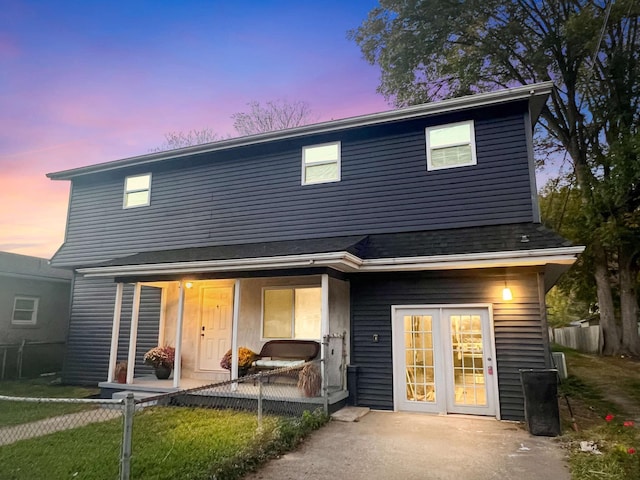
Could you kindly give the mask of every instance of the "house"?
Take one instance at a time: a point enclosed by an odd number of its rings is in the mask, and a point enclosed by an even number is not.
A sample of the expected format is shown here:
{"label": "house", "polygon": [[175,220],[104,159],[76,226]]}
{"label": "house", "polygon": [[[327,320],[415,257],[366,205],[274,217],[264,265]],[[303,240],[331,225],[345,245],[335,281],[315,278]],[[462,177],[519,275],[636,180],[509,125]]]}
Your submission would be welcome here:
{"label": "house", "polygon": [[0,251],[0,379],[18,376],[29,376],[41,373],[61,370],[68,323],[72,272],[51,267],[46,259]]}
{"label": "house", "polygon": [[336,386],[344,376],[341,347],[330,339],[344,336],[344,358],[357,372],[348,387],[358,404],[378,409],[486,415],[504,419],[523,419],[523,398],[518,369],[550,367],[544,294],[584,248],[572,246],[540,224],[533,161],[532,130],[553,86],[543,83],[180,149],[156,153],[48,174],[51,179],[72,181],[65,241],[52,260],[54,265],[75,270],[65,380],[72,383],[99,383],[104,389],[114,388],[112,368],[117,360],[128,360],[127,388],[134,388],[147,372],[140,356],[155,344],[175,345],[177,358],[172,387],[227,378],[218,363],[227,349],[245,346],[257,351],[269,339],[298,338],[320,340],[330,385]]}

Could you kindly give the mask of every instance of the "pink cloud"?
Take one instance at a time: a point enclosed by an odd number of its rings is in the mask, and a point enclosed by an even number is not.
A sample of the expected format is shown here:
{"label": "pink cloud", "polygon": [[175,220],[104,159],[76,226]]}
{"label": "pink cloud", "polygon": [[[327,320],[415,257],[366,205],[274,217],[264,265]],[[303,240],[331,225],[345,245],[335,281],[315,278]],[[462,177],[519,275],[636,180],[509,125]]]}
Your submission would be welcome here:
{"label": "pink cloud", "polygon": [[42,175],[36,175],[28,173],[17,173],[7,174],[3,172],[0,178],[0,203],[4,206],[0,210],[0,250],[50,258],[63,241],[68,199],[68,184],[50,181]]}

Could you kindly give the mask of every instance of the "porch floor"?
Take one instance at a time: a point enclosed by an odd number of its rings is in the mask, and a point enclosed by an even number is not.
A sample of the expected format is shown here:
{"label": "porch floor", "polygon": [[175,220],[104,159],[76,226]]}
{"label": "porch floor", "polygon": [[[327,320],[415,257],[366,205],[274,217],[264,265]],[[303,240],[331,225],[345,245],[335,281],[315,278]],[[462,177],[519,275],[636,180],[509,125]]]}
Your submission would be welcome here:
{"label": "porch floor", "polygon": [[[198,379],[186,378],[181,379],[179,388],[173,387],[173,379],[159,380],[152,375],[135,378],[133,384],[125,384],[113,382],[102,382],[98,384],[104,397],[120,391],[144,392],[161,394],[183,391],[211,385],[211,382]],[[235,384],[226,383],[206,389],[186,392],[190,395],[211,397],[254,399],[258,397],[259,385],[251,380],[245,380],[241,379]],[[295,384],[283,383],[271,383],[263,382],[262,387],[262,396],[264,400],[277,401],[284,401],[322,405],[324,401],[323,396],[311,397],[306,397],[303,393]],[[344,401],[348,396],[348,391],[340,389],[340,387],[329,387],[328,398],[330,405]]]}

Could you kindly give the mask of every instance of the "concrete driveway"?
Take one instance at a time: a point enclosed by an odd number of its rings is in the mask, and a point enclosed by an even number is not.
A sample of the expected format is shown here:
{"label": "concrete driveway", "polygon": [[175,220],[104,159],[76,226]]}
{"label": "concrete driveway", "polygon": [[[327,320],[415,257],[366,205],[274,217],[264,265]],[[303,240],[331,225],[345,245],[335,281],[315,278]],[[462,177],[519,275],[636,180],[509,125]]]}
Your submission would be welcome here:
{"label": "concrete driveway", "polygon": [[245,480],[286,480],[389,479],[470,480],[503,479],[530,480],[544,478],[559,480],[569,480],[570,476],[563,451],[558,442],[549,438],[531,436],[517,424],[467,416],[438,416],[411,413],[371,412],[357,422],[349,423],[334,421],[311,435],[299,449],[269,463],[259,471],[246,476]]}

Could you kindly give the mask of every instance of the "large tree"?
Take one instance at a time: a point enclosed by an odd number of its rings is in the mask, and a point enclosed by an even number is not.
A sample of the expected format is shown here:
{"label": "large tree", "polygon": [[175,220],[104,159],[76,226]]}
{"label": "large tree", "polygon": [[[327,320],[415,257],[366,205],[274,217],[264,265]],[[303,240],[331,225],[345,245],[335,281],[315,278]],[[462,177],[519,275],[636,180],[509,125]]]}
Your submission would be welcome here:
{"label": "large tree", "polygon": [[[277,100],[265,102],[263,106],[259,101],[252,101],[247,104],[249,111],[232,113],[233,126],[239,136],[251,135],[307,125],[316,119],[308,103],[303,101],[295,101]],[[200,130],[192,130],[186,133],[179,131],[165,133],[165,141],[162,145],[151,150],[153,152],[163,151],[214,142],[230,138],[231,135],[224,136],[218,134],[208,127]]]}
{"label": "large tree", "polygon": [[295,101],[291,102],[283,100],[278,100],[274,101],[268,101],[263,104],[257,101],[248,102],[249,111],[234,113],[231,118],[234,120],[234,128],[239,135],[250,135],[296,127],[308,124],[315,120],[310,107],[308,103],[303,101]]}
{"label": "large tree", "polygon": [[552,80],[557,86],[541,115],[541,121],[548,143],[563,146],[572,161],[576,184],[582,204],[581,221],[591,231],[586,253],[593,261],[593,280],[596,286],[605,354],[627,353],[640,355],[640,340],[637,329],[638,307],[636,288],[640,263],[640,221],[640,142],[638,136],[640,117],[640,39],[639,34],[640,2],[633,0],[602,1],[597,0],[381,0],[381,6],[373,9],[359,28],[348,33],[359,44],[366,60],[381,67],[380,92],[397,105],[401,106],[521,84]]}

